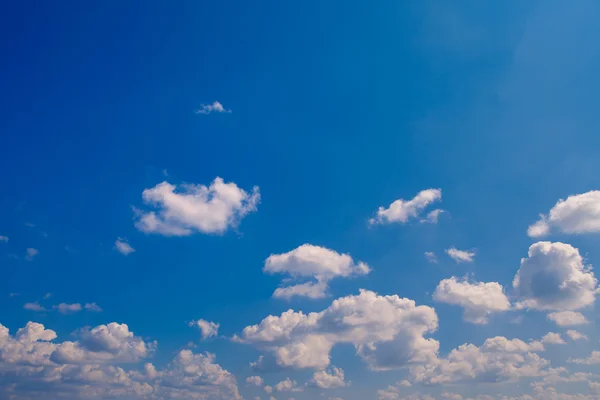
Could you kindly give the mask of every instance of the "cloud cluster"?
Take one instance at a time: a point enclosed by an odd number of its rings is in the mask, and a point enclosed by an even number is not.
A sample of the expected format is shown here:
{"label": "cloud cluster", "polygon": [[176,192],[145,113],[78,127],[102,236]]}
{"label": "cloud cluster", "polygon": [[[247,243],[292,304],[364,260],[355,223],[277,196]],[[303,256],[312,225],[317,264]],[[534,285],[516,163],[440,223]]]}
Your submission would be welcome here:
{"label": "cloud cluster", "polygon": [[531,237],[541,237],[550,234],[553,228],[567,234],[579,234],[600,232],[600,191],[594,190],[581,194],[569,196],[566,200],[560,199],[551,209],[547,215],[541,215],[540,220],[528,227],[528,235]]}
{"label": "cloud cluster", "polygon": [[[420,192],[411,200],[398,199],[391,203],[387,208],[383,207],[379,207],[375,217],[368,221],[372,224],[406,223],[411,219],[418,218],[421,212],[429,205],[437,201],[441,201],[442,193],[441,189],[427,189]],[[424,222],[436,223],[439,216],[442,210],[434,210],[428,214]]]}
{"label": "cloud cluster", "polygon": [[392,369],[422,362],[435,357],[440,344],[435,340],[423,336],[437,330],[438,322],[437,316],[433,308],[426,306],[417,306],[413,300],[392,296],[381,296],[371,291],[361,290],[358,295],[351,295],[334,300],[330,306],[323,311],[306,314],[289,310],[278,316],[268,316],[259,324],[246,327],[237,340],[271,351],[280,366],[323,369],[329,365],[331,348],[339,343],[352,344],[361,358],[373,369]]}
{"label": "cloud cluster", "polygon": [[208,234],[222,234],[230,228],[237,226],[241,219],[251,212],[255,211],[260,200],[259,188],[255,186],[250,194],[233,183],[225,183],[222,178],[217,177],[208,187],[204,185],[184,184],[176,186],[164,181],[152,188],[144,190],[142,196],[145,203],[156,207],[157,211],[146,211],[136,210],[136,227],[143,232],[160,234],[166,236],[187,236],[197,232]]}
{"label": "cloud cluster", "polygon": [[285,274],[290,276],[292,280],[307,279],[313,280],[279,288],[272,295],[277,298],[284,298],[288,299],[294,296],[305,297],[316,299],[325,297],[329,281],[334,278],[367,275],[371,270],[367,264],[362,262],[354,262],[351,256],[347,254],[341,254],[326,248],[309,244],[305,244],[293,250],[282,254],[274,254],[268,257],[264,264],[263,271],[269,274]]}

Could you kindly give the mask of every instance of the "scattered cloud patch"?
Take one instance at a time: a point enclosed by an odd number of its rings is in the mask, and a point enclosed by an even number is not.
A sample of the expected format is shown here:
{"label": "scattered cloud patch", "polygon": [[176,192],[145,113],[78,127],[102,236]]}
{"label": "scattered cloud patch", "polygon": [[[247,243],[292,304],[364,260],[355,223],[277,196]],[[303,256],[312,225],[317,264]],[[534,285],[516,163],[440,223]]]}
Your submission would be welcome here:
{"label": "scattered cloud patch", "polygon": [[41,306],[38,302],[28,302],[30,303],[25,303],[23,307],[26,310],[38,312],[41,312],[48,311],[45,307]]}
{"label": "scattered cloud patch", "polygon": [[9,237],[1,235],[0,236],[0,242],[8,243],[7,242],[9,241]]}
{"label": "scattered cloud patch", "polygon": [[328,283],[332,279],[340,277],[348,277],[366,275],[372,270],[366,263],[359,261],[355,262],[349,254],[341,254],[326,248],[309,244],[305,244],[289,252],[281,254],[273,254],[267,258],[262,271],[269,274],[285,274],[290,276],[291,280],[296,281],[303,279],[311,279],[311,281],[278,288],[274,293],[273,297],[289,299],[294,296],[306,297],[314,299],[326,297],[327,293]]}
{"label": "scattered cloud patch", "polygon": [[218,176],[209,186],[190,184],[182,184],[178,186],[163,182],[152,188],[144,190],[142,196],[145,203],[156,207],[157,211],[146,211],[136,210],[136,227],[142,232],[160,234],[166,236],[187,236],[197,232],[208,234],[222,234],[230,228],[235,228],[247,214],[256,211],[260,198],[259,188],[255,186],[250,194],[233,183],[226,183]]}
{"label": "scattered cloud patch", "polygon": [[301,392],[303,389],[300,387],[298,387],[297,382],[294,380],[289,379],[291,378],[286,378],[286,379],[282,381],[275,385],[274,389],[278,392]]}
{"label": "scattered cloud patch", "polygon": [[212,102],[214,103],[207,104],[203,104],[196,110],[196,114],[200,114],[207,115],[214,112],[215,113],[231,113],[231,109],[226,109],[220,102],[216,101]]}
{"label": "scattered cloud patch", "polygon": [[570,339],[574,341],[583,340],[588,340],[588,338],[586,335],[579,332],[575,330],[568,330],[567,329],[566,334]]}
{"label": "scattered cloud patch", "polygon": [[122,254],[126,256],[136,251],[135,250],[129,243],[128,243],[126,239],[118,238],[117,239],[114,244],[116,250]]}
{"label": "scattered cloud patch", "polygon": [[541,310],[551,310],[562,311],[579,309],[594,303],[597,286],[597,280],[590,268],[585,266],[578,250],[570,245],[558,242],[538,242],[530,246],[527,257],[522,259],[520,268],[517,272],[513,281],[514,293],[518,299],[517,307]]}
{"label": "scattered cloud patch", "polygon": [[87,311],[94,312],[101,312],[103,311],[101,307],[99,306],[94,302],[92,303],[86,303],[84,306],[84,307]]}
{"label": "scattered cloud patch", "polygon": [[488,324],[491,313],[503,312],[509,310],[511,306],[502,286],[496,282],[476,282],[470,283],[466,278],[462,280],[454,277],[442,280],[438,285],[433,296],[434,300],[445,303],[461,306],[464,310],[464,319],[469,322],[476,324]]}
{"label": "scattered cloud patch", "polygon": [[438,222],[439,216],[445,211],[441,209],[436,209],[430,212],[429,212],[425,218],[420,221],[423,223],[430,223],[435,224]]}
{"label": "scattered cloud patch", "polygon": [[26,251],[25,258],[27,261],[31,261],[39,254],[39,250],[38,250],[34,248],[27,248]]}
{"label": "scattered cloud patch", "polygon": [[551,332],[549,333],[548,333],[542,337],[541,342],[543,344],[566,344],[566,343],[562,338],[560,334]]}
{"label": "scattered cloud patch", "polygon": [[550,234],[553,227],[563,233],[570,234],[580,234],[600,232],[600,191],[594,190],[581,194],[568,196],[566,200],[560,199],[551,209],[547,215],[541,215],[539,220],[528,228],[528,235],[531,237],[541,237]]}
{"label": "scattered cloud patch", "polygon": [[593,351],[588,357],[584,358],[582,358],[568,359],[568,362],[577,364],[592,365],[600,364],[600,351]]}
{"label": "scattered cloud patch", "polygon": [[324,370],[315,372],[312,377],[310,384],[316,387],[323,389],[328,389],[345,387],[346,383],[344,379],[344,371],[340,368],[332,367],[330,371],[326,371]]}
{"label": "scattered cloud patch", "polygon": [[431,263],[438,263],[438,259],[435,253],[433,252],[425,252],[424,254],[427,261]]}
{"label": "scattered cloud patch", "polygon": [[571,326],[578,325],[587,324],[588,322],[584,315],[578,312],[570,311],[563,311],[559,312],[555,312],[548,314],[548,318],[560,326]]}
{"label": "scattered cloud patch", "polygon": [[246,378],[246,383],[251,384],[249,385],[257,386],[259,387],[264,385],[264,380],[262,377],[258,376],[251,376]]}
{"label": "scattered cloud patch", "polygon": [[55,309],[59,312],[63,314],[70,314],[82,311],[82,307],[80,303],[69,304],[65,303],[61,303],[52,307]]}
{"label": "scattered cloud patch", "polygon": [[189,326],[191,327],[195,326],[199,328],[201,332],[202,339],[205,340],[211,337],[217,336],[220,324],[208,321],[201,319],[189,322]]}
{"label": "scattered cloud patch", "polygon": [[[368,221],[372,224],[406,223],[411,219],[418,218],[420,213],[429,205],[437,201],[441,201],[442,193],[441,189],[427,189],[418,193],[413,199],[409,200],[399,199],[390,204],[388,208],[383,207],[379,207],[375,217]],[[437,221],[437,218],[442,210],[435,210],[430,213],[431,217],[431,222]],[[430,218],[429,214],[427,219]]]}
{"label": "scattered cloud patch", "polygon": [[454,247],[450,248],[445,250],[446,254],[453,259],[456,263],[471,263],[476,255],[474,251],[459,250]]}

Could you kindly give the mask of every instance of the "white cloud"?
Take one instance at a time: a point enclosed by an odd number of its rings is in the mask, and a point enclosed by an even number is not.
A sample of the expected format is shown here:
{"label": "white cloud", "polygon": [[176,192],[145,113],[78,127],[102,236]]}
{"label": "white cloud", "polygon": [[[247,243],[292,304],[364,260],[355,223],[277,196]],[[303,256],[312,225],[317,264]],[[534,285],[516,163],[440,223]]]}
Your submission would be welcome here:
{"label": "white cloud", "polygon": [[202,338],[204,340],[214,336],[217,336],[220,324],[208,321],[201,319],[189,322],[189,327],[196,326],[200,329]]}
{"label": "white cloud", "polygon": [[433,252],[425,252],[424,254],[426,259],[431,263],[438,263],[438,260],[436,254]]}
{"label": "white cloud", "polygon": [[246,382],[249,384],[256,386],[263,386],[264,382],[263,378],[259,376],[251,376],[246,378]]}
{"label": "white cloud", "polygon": [[126,240],[121,238],[117,238],[114,245],[115,245],[115,249],[125,256],[129,255],[131,253],[135,252],[135,250]]}
{"label": "white cloud", "polygon": [[48,292],[44,295],[43,299],[47,299],[51,297],[52,295],[52,293]]}
{"label": "white cloud", "polygon": [[539,220],[528,228],[528,235],[531,237],[541,237],[549,234],[552,228],[555,228],[566,234],[579,234],[600,232],[600,191],[595,190],[581,194],[569,196],[566,200],[560,199],[551,209],[548,215],[541,215]]}
{"label": "white cloud", "polygon": [[0,242],[8,243],[7,242],[9,241],[9,237],[0,235]]}
{"label": "white cloud", "polygon": [[510,303],[504,292],[502,285],[496,282],[476,282],[470,283],[466,278],[462,281],[453,276],[452,278],[442,280],[438,285],[434,293],[433,298],[437,301],[460,306],[464,308],[464,319],[469,322],[476,324],[486,324],[489,320],[489,315],[493,313],[506,311],[510,309]]}
{"label": "white cloud", "polygon": [[562,338],[560,334],[550,332],[541,338],[541,343],[546,344],[566,344],[566,343]]}
{"label": "white cloud", "polygon": [[136,362],[148,356],[154,351],[155,343],[147,343],[142,339],[136,336],[131,332],[126,324],[119,324],[114,322],[107,325],[100,325],[90,330],[85,328],[78,332],[79,341],[66,341],[58,345],[55,351],[52,355],[52,361],[64,364],[80,364],[114,362]]}
{"label": "white cloud", "polygon": [[435,224],[438,222],[439,216],[445,211],[441,209],[435,209],[427,214],[426,218],[422,219],[421,222],[426,223],[431,223]]}
{"label": "white cloud", "polygon": [[588,322],[584,315],[578,312],[570,311],[562,311],[560,312],[555,312],[548,314],[548,318],[553,321],[560,326],[571,326],[578,325],[587,324]]}
{"label": "white cloud", "polygon": [[63,314],[68,314],[75,313],[83,310],[82,305],[78,303],[70,304],[65,303],[61,303],[52,307],[55,309],[59,312]]}
{"label": "white cloud", "polygon": [[209,234],[222,234],[230,228],[237,226],[241,219],[251,212],[255,212],[260,199],[259,188],[255,186],[250,194],[233,183],[226,183],[218,176],[209,186],[189,184],[183,184],[178,187],[165,182],[161,183],[150,189],[145,189],[142,195],[144,202],[156,206],[158,211],[136,211],[137,215],[136,226],[139,230],[148,233],[156,233],[168,236],[186,236],[197,232]]}
{"label": "white cloud", "polygon": [[275,385],[274,389],[279,392],[298,392],[302,391],[302,388],[297,386],[297,382],[294,380],[289,379],[291,378],[286,378],[286,379],[282,381]]}
{"label": "white cloud", "polygon": [[214,103],[208,104],[202,104],[199,109],[196,110],[196,114],[202,114],[207,115],[213,112],[218,113],[231,113],[231,110],[225,108],[220,102],[216,101],[212,102]]}
{"label": "white cloud", "polygon": [[277,363],[282,366],[323,369],[329,365],[331,348],[338,343],[349,343],[355,347],[358,355],[374,369],[392,369],[422,362],[434,357],[440,344],[435,340],[423,336],[436,330],[438,321],[437,316],[433,308],[426,306],[417,306],[413,300],[391,296],[380,296],[371,291],[361,290],[359,295],[346,296],[333,301],[331,305],[323,311],[306,314],[289,310],[278,316],[268,316],[259,324],[246,327],[238,341],[252,344],[272,352],[275,356]]}
{"label": "white cloud", "polygon": [[48,310],[37,302],[32,302],[34,303],[25,303],[23,307],[24,309],[37,312],[43,312]]}
{"label": "white cloud", "polygon": [[592,352],[588,357],[584,358],[569,359],[568,362],[578,364],[593,365],[600,364],[600,351],[592,351]]}
{"label": "white cloud", "polygon": [[279,288],[274,292],[274,297],[289,299],[293,296],[302,296],[312,298],[325,298],[329,280],[334,278],[366,275],[372,270],[365,262],[354,262],[351,256],[347,254],[341,254],[327,248],[308,244],[304,244],[293,250],[282,254],[273,254],[267,258],[262,271],[271,274],[288,274],[293,280],[302,279],[311,279],[315,280]]}
{"label": "white cloud", "polygon": [[595,300],[597,281],[591,269],[584,266],[582,258],[577,249],[568,244],[561,243],[538,242],[530,246],[527,258],[521,259],[521,265],[513,281],[514,294],[518,297],[517,307],[541,310],[575,310],[592,304]]}
{"label": "white cloud", "polygon": [[570,339],[575,341],[580,340],[588,340],[588,337],[585,335],[575,330],[567,330],[566,333],[567,337],[568,335]]}
{"label": "white cloud", "polygon": [[102,308],[95,303],[95,302],[91,303],[86,303],[84,306],[84,307],[87,311],[96,312],[102,312]]}
{"label": "white cloud", "polygon": [[324,370],[315,372],[312,377],[310,384],[322,389],[327,389],[338,388],[346,386],[346,383],[344,379],[344,371],[340,368],[332,367],[330,371],[326,371]]}
{"label": "white cloud", "polygon": [[[376,217],[370,219],[370,224],[401,223],[406,223],[409,219],[418,217],[421,211],[422,211],[429,205],[434,202],[441,200],[442,196],[442,192],[441,189],[427,189],[420,192],[412,199],[407,201],[403,199],[399,199],[390,204],[388,208],[383,207],[379,207]],[[439,212],[434,214],[436,222]]]}
{"label": "white cloud", "polygon": [[27,248],[26,251],[25,259],[28,261],[32,261],[39,253],[39,250],[38,250],[34,248]]}
{"label": "white cloud", "polygon": [[476,255],[474,251],[460,250],[456,249],[455,247],[451,247],[451,248],[445,250],[445,251],[452,259],[458,263],[468,262],[467,263],[473,262],[473,259]]}

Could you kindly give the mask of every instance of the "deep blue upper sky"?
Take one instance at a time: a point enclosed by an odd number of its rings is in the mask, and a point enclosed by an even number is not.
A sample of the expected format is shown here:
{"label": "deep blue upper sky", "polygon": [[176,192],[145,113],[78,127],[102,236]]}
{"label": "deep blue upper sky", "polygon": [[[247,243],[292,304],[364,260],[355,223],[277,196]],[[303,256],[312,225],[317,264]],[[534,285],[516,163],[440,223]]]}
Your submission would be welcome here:
{"label": "deep blue upper sky", "polygon": [[[593,1],[421,2],[313,1],[246,2],[158,1],[52,2],[18,1],[0,6],[0,167],[2,181],[0,208],[0,252],[0,322],[13,333],[33,320],[58,333],[57,344],[82,327],[124,322],[137,336],[158,342],[158,350],[147,360],[161,369],[192,340],[195,352],[215,352],[219,364],[236,376],[241,396],[269,398],[263,389],[247,386],[245,377],[260,374],[271,387],[289,376],[302,387],[315,370],[276,367],[261,374],[251,371],[248,363],[270,352],[263,347],[232,342],[229,338],[266,317],[291,309],[306,312],[324,310],[338,297],[357,295],[360,288],[415,300],[417,304],[435,307],[440,325],[433,337],[440,342],[440,357],[465,342],[480,345],[489,337],[536,339],[558,328],[539,311],[501,313],[485,325],[463,321],[460,307],[433,301],[432,295],[441,279],[469,276],[473,281],[501,283],[511,295],[513,278],[530,245],[538,241],[527,236],[527,227],[567,196],[588,192],[600,187],[600,118],[598,113],[600,82],[600,5]],[[248,192],[258,185],[262,199],[256,210],[222,233],[169,236],[139,231],[132,207],[148,210],[141,193],[161,183],[208,185],[218,176]],[[328,248],[369,264],[373,271],[365,276],[332,279],[326,298],[285,300],[271,297],[283,277],[262,272],[268,255],[285,253],[307,243]],[[350,344],[339,344],[331,352],[332,365],[343,368],[351,388],[325,389],[306,388],[303,392],[272,394],[283,399],[342,398],[346,400],[377,399],[377,391],[406,378],[406,371],[372,372]],[[433,207],[445,210],[436,224],[410,221],[369,226],[378,208],[399,199],[409,200],[427,188],[441,188],[443,200]],[[555,353],[560,367],[568,356],[584,357],[597,346],[594,308],[581,310],[592,323],[575,328],[591,337]],[[558,231],[546,240],[566,242],[579,249],[587,264],[597,265],[600,255],[598,234],[570,235]],[[103,311],[65,314],[52,310],[41,312],[23,309],[24,304],[36,302],[47,308],[60,303],[97,303]],[[219,322],[219,337],[203,341],[187,322],[200,319]],[[450,247],[476,252],[474,263],[456,263],[443,252]],[[216,100],[231,112],[199,114],[195,110]],[[117,238],[125,238],[136,251],[125,257],[114,249]],[[411,388],[401,393],[431,393],[435,396],[448,388]],[[423,252],[436,252],[439,264],[428,263]],[[39,250],[28,261],[26,248]],[[519,315],[526,315],[520,324],[509,323]],[[485,387],[476,393],[499,393]]]}

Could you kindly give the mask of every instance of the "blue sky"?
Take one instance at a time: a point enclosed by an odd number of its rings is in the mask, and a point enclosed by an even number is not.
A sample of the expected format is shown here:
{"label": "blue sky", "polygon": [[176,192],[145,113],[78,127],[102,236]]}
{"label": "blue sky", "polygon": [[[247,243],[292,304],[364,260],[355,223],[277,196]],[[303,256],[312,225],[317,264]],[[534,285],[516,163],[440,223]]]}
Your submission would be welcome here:
{"label": "blue sky", "polygon": [[198,2],[8,3],[0,15],[2,67],[0,106],[0,162],[4,189],[0,198],[0,325],[0,364],[0,399],[256,399],[497,399],[596,399],[600,389],[600,359],[595,304],[597,284],[593,268],[600,260],[600,144],[598,107],[600,52],[600,4],[584,0],[575,5],[557,1],[460,2],[328,1],[240,3]]}

